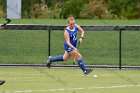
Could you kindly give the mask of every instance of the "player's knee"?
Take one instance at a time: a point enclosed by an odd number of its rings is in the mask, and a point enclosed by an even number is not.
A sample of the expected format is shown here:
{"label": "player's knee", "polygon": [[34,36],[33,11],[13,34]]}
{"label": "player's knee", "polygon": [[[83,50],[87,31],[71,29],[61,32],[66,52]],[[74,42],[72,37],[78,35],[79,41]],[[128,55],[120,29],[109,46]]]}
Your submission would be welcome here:
{"label": "player's knee", "polygon": [[77,55],[76,60],[78,60],[82,59],[82,56],[78,56]]}
{"label": "player's knee", "polygon": [[67,61],[67,59],[63,58],[64,61]]}
{"label": "player's knee", "polygon": [[70,59],[64,59],[64,61],[68,61]]}
{"label": "player's knee", "polygon": [[82,57],[78,57],[80,58],[77,58],[77,61],[82,59]]}
{"label": "player's knee", "polygon": [[66,61],[69,59],[64,57],[63,56],[63,60]]}

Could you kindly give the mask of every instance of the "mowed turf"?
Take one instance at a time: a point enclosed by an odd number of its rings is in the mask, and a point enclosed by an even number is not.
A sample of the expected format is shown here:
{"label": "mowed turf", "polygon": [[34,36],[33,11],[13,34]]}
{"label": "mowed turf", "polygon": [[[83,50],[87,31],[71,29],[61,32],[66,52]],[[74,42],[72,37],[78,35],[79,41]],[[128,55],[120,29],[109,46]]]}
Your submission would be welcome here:
{"label": "mowed turf", "polygon": [[[79,69],[66,69],[50,68],[52,69],[44,68],[0,68],[0,79],[2,79],[6,80],[6,83],[1,86],[0,87],[0,93],[140,93],[140,70],[113,70],[109,69],[107,70],[105,69],[101,70],[94,69],[92,73],[88,76],[84,76],[81,70]],[[92,77],[96,74],[98,77],[96,78]]]}

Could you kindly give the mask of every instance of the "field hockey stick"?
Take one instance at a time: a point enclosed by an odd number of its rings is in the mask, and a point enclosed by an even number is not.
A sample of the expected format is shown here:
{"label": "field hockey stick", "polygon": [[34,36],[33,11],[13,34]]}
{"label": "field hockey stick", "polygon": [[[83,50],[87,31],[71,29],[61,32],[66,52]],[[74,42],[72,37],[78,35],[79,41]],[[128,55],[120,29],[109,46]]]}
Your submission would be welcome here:
{"label": "field hockey stick", "polygon": [[5,80],[0,80],[0,85],[3,85],[5,82]]}
{"label": "field hockey stick", "polygon": [[5,23],[1,25],[1,27],[5,27],[7,24],[11,22],[11,20],[10,19],[6,19],[6,22]]}
{"label": "field hockey stick", "polygon": [[76,58],[78,51],[78,50],[80,46],[80,42],[79,40],[77,47],[77,53],[76,53],[74,58],[73,65],[75,65]]}

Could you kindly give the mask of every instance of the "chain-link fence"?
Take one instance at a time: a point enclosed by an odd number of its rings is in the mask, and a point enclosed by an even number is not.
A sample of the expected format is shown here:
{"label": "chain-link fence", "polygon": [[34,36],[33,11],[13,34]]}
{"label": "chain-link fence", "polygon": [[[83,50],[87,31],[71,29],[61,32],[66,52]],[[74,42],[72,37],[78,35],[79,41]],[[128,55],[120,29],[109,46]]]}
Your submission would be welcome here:
{"label": "chain-link fence", "polygon": [[37,31],[33,30],[20,30],[22,31],[16,30],[1,30],[0,33],[0,63],[3,64],[41,64],[44,59],[47,58],[48,52],[48,31],[38,30]]}
{"label": "chain-link fence", "polygon": [[[119,45],[120,47],[119,35],[120,35],[118,31],[86,31],[85,33],[85,37],[79,49],[80,53],[82,54],[86,64],[97,65],[119,65]],[[140,42],[139,37],[140,39],[140,35],[139,31],[122,31],[121,48],[121,57],[122,65],[140,65],[140,46]],[[62,55],[63,55],[64,51],[63,43],[64,41],[63,31],[52,31],[51,34],[51,56]],[[73,58],[71,58],[71,60],[63,63],[67,64],[72,64],[73,60]],[[60,63],[59,63],[57,64],[62,64]]]}
{"label": "chain-link fence", "polygon": [[[108,65],[106,64],[113,65],[118,65],[118,33],[114,31],[103,31],[105,32],[99,31],[86,31],[85,34],[85,36],[82,43],[79,48],[80,53],[82,54],[83,58],[84,59],[86,64],[93,64],[91,65],[95,64],[98,65],[98,64],[102,65],[104,64]],[[51,36],[51,55],[54,56],[59,55],[63,55],[65,51],[63,46],[64,38],[63,31],[52,31]],[[73,58],[71,58],[71,60],[64,63],[67,64],[72,64],[73,60]]]}
{"label": "chain-link fence", "polygon": [[139,31],[123,31],[122,34],[122,65],[140,65],[140,35]]}
{"label": "chain-link fence", "polygon": [[[49,52],[50,49],[50,54],[52,56],[63,55],[65,51],[64,50],[64,44],[63,46],[64,40],[64,31],[62,30],[51,30],[50,33],[50,43],[48,42],[49,40],[49,35],[48,30],[0,30],[0,64],[42,64],[43,61],[47,59]],[[100,31],[102,30],[97,31],[85,30],[85,36],[81,45],[80,46],[79,50],[82,55],[86,65],[119,65],[119,44],[120,46],[119,37],[119,32],[114,30],[110,31]],[[139,37],[140,39],[140,35],[139,31],[122,31],[121,46],[122,52],[121,50],[122,65],[140,65],[140,42]],[[73,58],[72,58],[66,62],[57,62],[53,64],[72,64],[73,62]],[[49,50],[49,43],[50,44],[50,48]],[[32,29],[29,27],[28,27],[28,28]]]}

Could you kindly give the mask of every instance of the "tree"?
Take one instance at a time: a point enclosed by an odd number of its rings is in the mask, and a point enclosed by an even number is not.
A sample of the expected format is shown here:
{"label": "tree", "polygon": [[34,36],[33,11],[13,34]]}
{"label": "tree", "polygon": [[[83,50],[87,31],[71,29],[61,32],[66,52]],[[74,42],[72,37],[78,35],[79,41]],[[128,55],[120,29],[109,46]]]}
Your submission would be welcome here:
{"label": "tree", "polygon": [[137,5],[138,5],[139,0],[104,0],[106,1],[106,5],[108,9],[111,13],[116,15],[120,18],[122,19],[126,19],[127,17],[127,19],[138,18],[139,14]]}
{"label": "tree", "polygon": [[73,16],[77,18],[79,18],[81,9],[82,9],[83,5],[84,5],[83,0],[69,0],[67,1],[66,1],[62,8],[62,12],[61,10],[60,17],[63,18],[67,18],[69,16]]}
{"label": "tree", "polygon": [[30,18],[31,16],[31,12],[34,5],[35,4],[41,1],[39,0],[22,0],[22,17],[25,18]]}
{"label": "tree", "polygon": [[0,17],[5,17],[6,15],[6,0],[0,0]]}
{"label": "tree", "polygon": [[84,6],[80,13],[80,17],[83,18],[101,18],[99,19],[104,18],[106,17],[108,12],[105,6],[104,1],[105,0],[93,0],[89,1],[89,3],[85,4],[84,5]]}

